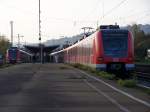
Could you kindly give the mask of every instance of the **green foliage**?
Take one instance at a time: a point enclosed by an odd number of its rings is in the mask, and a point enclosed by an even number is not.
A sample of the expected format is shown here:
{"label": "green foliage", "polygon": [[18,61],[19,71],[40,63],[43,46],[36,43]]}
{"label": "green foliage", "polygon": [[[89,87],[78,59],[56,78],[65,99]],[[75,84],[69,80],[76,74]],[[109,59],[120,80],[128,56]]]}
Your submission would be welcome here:
{"label": "green foliage", "polygon": [[115,79],[115,75],[107,73],[108,72],[98,71],[95,69],[88,66],[87,66],[80,64],[72,64],[73,67],[77,68],[88,71],[88,72],[96,74],[98,76],[111,80]]}
{"label": "green foliage", "polygon": [[6,50],[9,48],[10,44],[8,39],[4,36],[1,36],[0,34],[0,52],[4,57],[6,53]]}
{"label": "green foliage", "polygon": [[89,72],[93,73],[97,73],[99,72],[95,69],[90,67],[88,69]]}
{"label": "green foliage", "polygon": [[66,66],[60,66],[62,67],[58,67],[63,70],[64,69],[68,69],[68,67]]}
{"label": "green foliage", "polygon": [[136,63],[137,62],[136,64],[142,64],[146,65],[144,64],[150,64],[150,59],[148,58],[144,58],[146,59],[136,59]]}
{"label": "green foliage", "polygon": [[150,89],[146,89],[145,91],[149,96],[150,94]]}
{"label": "green foliage", "polygon": [[76,68],[80,68],[82,65],[78,63],[74,64],[71,64],[72,66]]}
{"label": "green foliage", "polygon": [[[12,64],[5,64],[0,66],[0,70],[1,68],[5,68],[10,66],[12,66]],[[14,65],[14,64],[13,65]]]}
{"label": "green foliage", "polygon": [[147,35],[140,29],[140,25],[134,24],[132,26],[128,26],[128,27],[131,31],[134,37],[134,41],[135,55],[136,59],[134,59],[138,62],[141,62],[139,61],[144,60],[147,55],[147,49],[150,49],[150,34],[147,34]]}
{"label": "green foliage", "polygon": [[107,79],[111,80],[115,79],[115,75],[114,74],[110,74],[106,72],[100,71],[102,72],[97,73],[97,75]]}
{"label": "green foliage", "polygon": [[129,88],[136,87],[136,81],[134,80],[129,79],[131,80],[124,80],[120,79],[116,82],[121,86],[128,87]]}

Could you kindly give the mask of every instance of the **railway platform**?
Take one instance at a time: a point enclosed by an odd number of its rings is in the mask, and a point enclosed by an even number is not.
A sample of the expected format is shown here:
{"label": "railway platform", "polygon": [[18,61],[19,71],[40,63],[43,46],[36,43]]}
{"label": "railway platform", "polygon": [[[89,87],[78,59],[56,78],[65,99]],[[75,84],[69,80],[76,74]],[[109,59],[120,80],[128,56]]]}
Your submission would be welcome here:
{"label": "railway platform", "polygon": [[150,112],[150,96],[142,92],[135,89],[122,88],[118,86],[114,82],[98,78],[98,77],[90,75],[90,74],[63,64],[50,64],[21,64],[10,67],[4,69],[0,69],[0,112]]}

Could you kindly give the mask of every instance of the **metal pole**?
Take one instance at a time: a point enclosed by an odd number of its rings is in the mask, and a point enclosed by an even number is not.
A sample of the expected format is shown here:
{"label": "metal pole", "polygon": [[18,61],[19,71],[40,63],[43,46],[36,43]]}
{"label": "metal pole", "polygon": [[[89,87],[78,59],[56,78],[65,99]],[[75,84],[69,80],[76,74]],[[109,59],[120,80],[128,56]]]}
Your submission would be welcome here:
{"label": "metal pole", "polygon": [[18,33],[18,49],[20,49],[20,35]]}
{"label": "metal pole", "polygon": [[104,18],[104,0],[102,3],[102,12],[103,10],[102,15],[103,20]]}
{"label": "metal pole", "polygon": [[11,48],[13,45],[13,21],[10,21],[11,29]]}
{"label": "metal pole", "polygon": [[97,20],[96,26],[97,24],[97,30],[99,26],[99,21]]}
{"label": "metal pole", "polygon": [[25,37],[18,34],[18,49],[20,49],[20,37]]}
{"label": "metal pole", "polygon": [[41,35],[41,4],[40,0],[39,1],[39,43],[40,47],[39,45],[40,49],[40,60],[42,64],[43,61],[42,48]]}

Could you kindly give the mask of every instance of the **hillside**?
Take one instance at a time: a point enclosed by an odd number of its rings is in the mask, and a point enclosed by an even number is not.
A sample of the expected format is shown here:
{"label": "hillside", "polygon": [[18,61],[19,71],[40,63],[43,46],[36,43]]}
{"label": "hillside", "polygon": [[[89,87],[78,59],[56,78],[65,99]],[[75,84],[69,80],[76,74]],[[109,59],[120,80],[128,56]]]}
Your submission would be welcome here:
{"label": "hillside", "polygon": [[[48,40],[44,43],[46,46],[55,45],[59,45],[72,44],[77,41],[81,39],[83,37],[83,33],[70,37],[66,37],[58,39],[54,39]],[[141,30],[143,30],[145,34],[150,34],[150,25],[149,24],[143,25],[139,24],[141,25],[137,25],[139,26]],[[128,26],[122,27],[120,28],[126,29],[131,28],[129,27],[133,27],[129,25]]]}
{"label": "hillside", "polygon": [[47,46],[54,45],[64,45],[69,44],[69,45],[74,43],[79,40],[83,37],[83,34],[79,34],[71,37],[66,37],[58,39],[47,40],[44,44]]}

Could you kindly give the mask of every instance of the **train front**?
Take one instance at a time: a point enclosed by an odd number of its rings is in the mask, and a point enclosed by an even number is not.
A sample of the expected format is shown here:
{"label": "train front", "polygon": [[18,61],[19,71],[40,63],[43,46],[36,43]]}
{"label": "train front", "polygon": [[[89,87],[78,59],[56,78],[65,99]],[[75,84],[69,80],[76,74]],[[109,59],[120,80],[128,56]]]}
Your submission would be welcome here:
{"label": "train front", "polygon": [[116,29],[102,29],[104,30],[100,30],[100,35],[102,35],[98,37],[102,38],[99,40],[101,45],[102,51],[101,49],[100,56],[98,57],[103,57],[98,61],[103,65],[100,69],[104,69],[108,71],[124,71],[126,72],[134,70],[134,57],[133,38],[131,34],[128,30]]}
{"label": "train front", "polygon": [[6,58],[8,63],[17,63],[18,51],[17,47],[12,47],[8,49],[7,52],[7,57]]}

